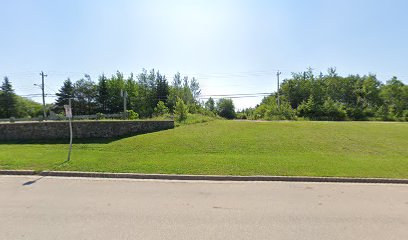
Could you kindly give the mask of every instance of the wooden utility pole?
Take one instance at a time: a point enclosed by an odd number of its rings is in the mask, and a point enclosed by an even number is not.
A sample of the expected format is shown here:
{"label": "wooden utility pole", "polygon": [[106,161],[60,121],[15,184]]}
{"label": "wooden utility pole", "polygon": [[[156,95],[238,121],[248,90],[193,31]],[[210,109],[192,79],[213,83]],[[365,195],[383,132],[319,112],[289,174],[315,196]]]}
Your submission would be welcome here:
{"label": "wooden utility pole", "polygon": [[45,121],[46,118],[46,112],[45,99],[44,84],[44,78],[48,76],[45,74],[44,73],[42,70],[40,74],[42,78],[42,83],[40,87],[41,87],[42,93],[43,109],[43,115]]}
{"label": "wooden utility pole", "polygon": [[70,160],[72,149],[73,132],[72,125],[72,117],[73,117],[72,113],[72,109],[71,98],[69,98],[69,104],[66,108],[66,106],[64,106],[66,110],[66,116],[67,116],[69,121],[70,137],[70,142],[68,156],[67,161],[71,161]]}
{"label": "wooden utility pole", "polygon": [[280,91],[279,93],[280,87],[280,78],[279,80],[281,73],[278,69],[277,74],[277,99],[278,109],[280,109]]}
{"label": "wooden utility pole", "polygon": [[127,118],[127,98],[128,96],[127,91],[123,90],[121,90],[121,98],[122,96],[124,101],[123,104],[123,112],[124,110],[123,115],[126,120]]}

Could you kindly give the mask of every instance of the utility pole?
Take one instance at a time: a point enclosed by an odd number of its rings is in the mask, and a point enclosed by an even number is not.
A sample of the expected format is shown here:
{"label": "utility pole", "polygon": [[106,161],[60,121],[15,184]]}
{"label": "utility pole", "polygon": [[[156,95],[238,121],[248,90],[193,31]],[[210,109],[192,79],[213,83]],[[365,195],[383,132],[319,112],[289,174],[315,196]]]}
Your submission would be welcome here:
{"label": "utility pole", "polygon": [[128,97],[127,91],[123,90],[121,90],[121,97],[125,98],[124,99],[123,107],[124,111],[124,118],[127,119],[127,95]]}
{"label": "utility pole", "polygon": [[277,99],[278,109],[280,109],[280,92],[279,94],[280,86],[280,82],[279,78],[280,78],[281,73],[278,69],[277,74]]}
{"label": "utility pole", "polygon": [[45,74],[44,73],[42,70],[40,74],[42,78],[42,83],[40,87],[41,87],[42,93],[43,109],[43,115],[45,121],[46,118],[46,114],[45,99],[44,84],[44,78],[48,76]]}
{"label": "utility pole", "polygon": [[70,161],[71,154],[72,148],[73,131],[72,126],[72,109],[71,98],[69,98],[69,104],[68,106],[64,105],[65,110],[66,112],[66,116],[67,116],[69,120],[70,138],[70,142],[68,156],[67,161]]}

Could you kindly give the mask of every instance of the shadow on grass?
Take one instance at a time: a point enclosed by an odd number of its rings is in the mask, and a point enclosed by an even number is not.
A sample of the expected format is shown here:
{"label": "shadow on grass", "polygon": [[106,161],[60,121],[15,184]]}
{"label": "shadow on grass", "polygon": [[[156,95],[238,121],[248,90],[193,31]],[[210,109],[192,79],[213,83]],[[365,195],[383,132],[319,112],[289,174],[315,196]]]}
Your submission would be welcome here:
{"label": "shadow on grass", "polygon": [[[37,140],[31,139],[29,140],[16,140],[0,141],[0,144],[42,144],[46,145],[51,144],[69,144],[69,139],[39,139]],[[88,138],[84,139],[73,139],[73,143],[80,144],[108,144],[115,141],[122,139],[123,138]]]}
{"label": "shadow on grass", "polygon": [[[138,133],[140,134],[124,135],[119,137],[105,138],[80,138],[78,139],[74,138],[73,140],[73,144],[107,144],[127,138],[136,137],[141,135],[148,134],[149,133]],[[57,144],[69,144],[69,139],[31,139],[27,140],[4,140],[0,141],[0,145],[3,144],[38,144],[42,145]]]}

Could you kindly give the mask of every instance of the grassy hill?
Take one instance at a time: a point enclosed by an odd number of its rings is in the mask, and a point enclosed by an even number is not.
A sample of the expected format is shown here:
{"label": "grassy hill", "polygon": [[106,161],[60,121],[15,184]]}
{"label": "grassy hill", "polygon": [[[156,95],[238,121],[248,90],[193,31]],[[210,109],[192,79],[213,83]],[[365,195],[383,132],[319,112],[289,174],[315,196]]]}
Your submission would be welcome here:
{"label": "grassy hill", "polygon": [[189,174],[242,175],[284,175],[374,177],[408,178],[408,123],[356,122],[247,122],[218,120],[211,122],[182,126],[174,129],[112,141],[74,143],[71,163],[61,164],[66,158],[68,145],[59,143],[32,143],[20,144],[4,143],[0,144],[0,169],[15,169],[97,171],[120,172]]}

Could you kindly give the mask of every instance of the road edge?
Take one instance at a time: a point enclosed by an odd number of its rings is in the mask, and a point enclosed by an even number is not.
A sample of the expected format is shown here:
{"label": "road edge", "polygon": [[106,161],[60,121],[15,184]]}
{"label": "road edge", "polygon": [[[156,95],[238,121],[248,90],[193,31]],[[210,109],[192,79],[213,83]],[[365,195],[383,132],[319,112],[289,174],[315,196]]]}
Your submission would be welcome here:
{"label": "road edge", "polygon": [[188,175],[166,174],[150,174],[128,173],[117,173],[95,172],[56,171],[46,171],[38,172],[31,170],[0,170],[0,175],[23,175],[34,176],[32,175],[41,176],[64,177],[74,177],[97,178],[135,179],[162,180],[190,180],[213,181],[270,181],[293,182],[320,182],[343,183],[372,183],[395,184],[408,184],[408,179],[377,178],[361,178],[339,177],[317,177],[295,176],[244,176],[224,175],[226,176],[218,175]]}

